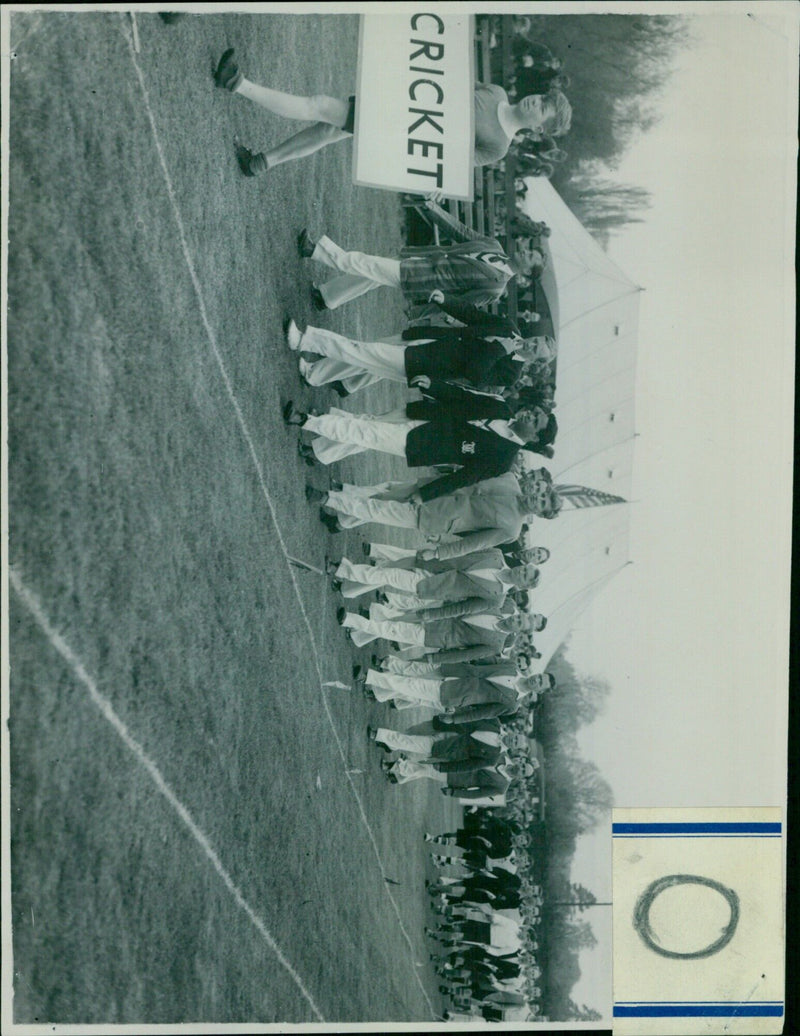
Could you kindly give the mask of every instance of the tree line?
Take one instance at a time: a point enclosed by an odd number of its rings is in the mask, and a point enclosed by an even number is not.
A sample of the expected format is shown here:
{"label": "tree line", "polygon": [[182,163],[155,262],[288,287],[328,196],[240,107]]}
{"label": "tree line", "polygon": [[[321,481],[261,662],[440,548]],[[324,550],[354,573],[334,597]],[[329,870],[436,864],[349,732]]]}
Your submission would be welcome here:
{"label": "tree line", "polygon": [[562,1020],[596,1020],[601,1016],[592,1009],[572,1002],[570,992],[580,976],[578,959],[581,950],[594,946],[596,941],[586,912],[598,902],[592,890],[569,879],[578,836],[590,831],[607,816],[613,803],[613,792],[595,764],[581,757],[576,734],[580,727],[594,721],[604,708],[611,689],[607,682],[592,675],[579,673],[566,657],[565,644],[553,657],[548,668],[555,676],[556,686],[545,698],[537,713],[536,735],[545,753],[546,797],[543,880],[545,907],[542,935],[547,959],[544,1004],[546,1016]]}
{"label": "tree line", "polygon": [[561,62],[570,82],[566,90],[574,111],[570,133],[558,142],[568,155],[555,166],[551,182],[588,230],[605,245],[611,234],[628,223],[640,221],[651,200],[647,191],[638,186],[616,182],[609,176],[638,135],[651,129],[660,118],[659,103],[679,51],[691,45],[689,18],[668,15],[599,15],[532,15],[528,39],[545,44]]}

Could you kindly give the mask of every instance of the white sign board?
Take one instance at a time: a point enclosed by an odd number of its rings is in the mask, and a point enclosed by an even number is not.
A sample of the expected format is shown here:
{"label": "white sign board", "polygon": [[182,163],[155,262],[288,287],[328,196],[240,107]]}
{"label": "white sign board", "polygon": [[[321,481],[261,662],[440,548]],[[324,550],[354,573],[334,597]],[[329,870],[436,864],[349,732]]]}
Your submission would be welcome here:
{"label": "white sign board", "polygon": [[409,8],[406,14],[373,12],[362,16],[359,53],[359,67],[355,117],[354,182],[361,185],[422,194],[438,188],[447,196],[471,201],[473,196],[474,110],[474,19],[467,14],[434,12]]}

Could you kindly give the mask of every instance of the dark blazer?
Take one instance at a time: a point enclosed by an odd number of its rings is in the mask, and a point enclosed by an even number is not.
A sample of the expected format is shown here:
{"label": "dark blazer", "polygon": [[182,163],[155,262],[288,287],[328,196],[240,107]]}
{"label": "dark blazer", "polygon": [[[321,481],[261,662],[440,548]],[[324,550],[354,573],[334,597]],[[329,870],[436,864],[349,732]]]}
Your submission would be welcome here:
{"label": "dark blazer", "polygon": [[470,328],[475,334],[511,337],[521,334],[518,325],[506,316],[487,312],[469,303],[456,300],[444,300],[437,308]]}
{"label": "dark blazer", "polygon": [[509,472],[515,459],[523,444],[508,439],[491,430],[458,418],[443,415],[440,419],[423,424],[409,431],[406,440],[406,458],[409,466],[431,466],[441,464],[463,465],[461,470],[442,477],[433,484],[426,485],[426,500],[441,494],[441,486],[446,486],[445,492],[473,484],[481,480],[494,478]]}
{"label": "dark blazer", "polygon": [[[493,718],[471,721],[460,724],[454,731],[452,723],[448,722],[449,718],[448,714],[437,714],[430,723],[436,731],[455,733],[489,732],[499,734],[503,731],[503,727],[499,719]],[[491,856],[507,855],[507,852],[502,854],[492,851]],[[470,838],[474,835],[465,833],[464,837]]]}
{"label": "dark blazer", "polygon": [[477,721],[514,715],[518,708],[518,703],[509,705],[499,702],[486,702],[488,703],[471,705],[456,709],[450,716],[451,722],[455,725],[469,725]]}
{"label": "dark blazer", "polygon": [[508,403],[497,396],[476,392],[441,381],[433,380],[429,388],[422,390],[425,398],[407,403],[406,408],[406,416],[413,419],[434,421],[443,418],[461,418],[465,420],[499,419],[510,420],[514,417],[514,411]]}
{"label": "dark blazer", "polygon": [[484,382],[473,381],[475,388],[504,387],[510,389],[515,387],[521,374],[524,364],[515,358],[513,354],[508,354],[497,362],[489,373],[489,378]]}
{"label": "dark blazer", "polygon": [[420,488],[420,495],[424,501],[430,501],[485,480],[493,479],[510,472],[514,460],[524,445],[505,438],[490,429],[474,425],[462,419],[443,416],[440,420],[427,422],[411,430],[406,438],[406,458],[409,466],[430,466],[440,464],[460,464],[459,470],[442,476]]}
{"label": "dark blazer", "polygon": [[470,420],[511,419],[514,415],[512,408],[501,398],[434,381],[426,392],[434,398],[408,403],[405,411],[410,418],[429,422],[409,431],[406,441],[406,458],[409,466],[459,465],[459,470],[438,477],[420,488],[420,495],[425,502],[450,494],[461,488],[508,473],[518,453],[525,445],[505,438],[490,429],[468,424]]}
{"label": "dark blazer", "polygon": [[423,376],[441,380],[458,380],[476,387],[484,385],[511,387],[516,384],[523,367],[522,363],[512,357],[501,343],[473,335],[466,329],[432,329],[445,331],[454,337],[412,344],[404,349],[404,361],[407,380],[410,386],[416,377]]}
{"label": "dark blazer", "polygon": [[[447,787],[455,789],[459,798],[479,798],[489,795],[505,792],[509,785],[509,780],[493,769],[478,769],[471,772],[457,772],[448,774]],[[505,887],[510,887],[505,881],[498,882]]]}
{"label": "dark blazer", "polygon": [[461,326],[416,326],[408,328],[401,334],[404,340],[411,342],[429,339],[429,343],[406,351],[405,359],[408,378],[423,374],[436,378],[466,381],[473,386],[513,386],[520,375],[521,365],[494,337],[511,338],[521,335],[518,326],[506,317],[488,313],[471,304],[453,300],[442,303],[437,308],[461,322]]}
{"label": "dark blazer", "polygon": [[431,753],[431,760],[436,761],[436,769],[440,772],[452,773],[469,771],[480,767],[497,765],[504,757],[503,749],[475,739],[468,734],[460,733],[437,741]]}
{"label": "dark blazer", "polygon": [[518,325],[506,316],[492,314],[471,304],[454,300],[446,301],[440,304],[432,303],[439,312],[443,312],[460,322],[461,326],[451,325],[447,326],[418,324],[410,327],[402,332],[403,339],[410,341],[429,338],[439,341],[470,341],[466,336],[511,338],[522,335]]}

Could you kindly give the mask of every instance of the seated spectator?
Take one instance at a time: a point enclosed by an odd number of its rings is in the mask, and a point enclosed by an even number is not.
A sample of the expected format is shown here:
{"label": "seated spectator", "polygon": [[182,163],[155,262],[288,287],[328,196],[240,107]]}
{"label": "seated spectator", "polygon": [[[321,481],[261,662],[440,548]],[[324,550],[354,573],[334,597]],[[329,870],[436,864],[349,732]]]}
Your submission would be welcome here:
{"label": "seated spectator", "polygon": [[[535,246],[533,239],[529,234],[514,238],[514,252],[525,271],[525,278],[538,278],[547,265],[547,256],[545,252]],[[518,283],[522,283],[522,279],[518,278]]]}
{"label": "seated spectator", "polygon": [[533,220],[520,210],[517,210],[514,215],[511,226],[512,234],[517,235],[527,235],[533,238],[546,238],[550,236],[550,229],[545,222]]}
{"label": "seated spectator", "polygon": [[519,60],[522,67],[531,68],[550,68],[560,71],[562,67],[561,59],[553,55],[552,51],[544,44],[540,42],[535,42],[527,38],[512,41],[512,52]]}

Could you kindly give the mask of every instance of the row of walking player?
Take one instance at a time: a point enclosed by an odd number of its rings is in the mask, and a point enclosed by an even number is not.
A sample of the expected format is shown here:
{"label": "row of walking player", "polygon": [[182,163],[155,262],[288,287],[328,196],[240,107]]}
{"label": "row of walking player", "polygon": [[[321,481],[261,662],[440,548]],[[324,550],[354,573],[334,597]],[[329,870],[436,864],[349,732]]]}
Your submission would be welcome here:
{"label": "row of walking player", "polygon": [[[528,675],[534,650],[528,637],[546,626],[545,616],[519,607],[538,583],[547,551],[536,547],[517,556],[513,565],[498,547],[518,540],[527,516],[555,517],[561,504],[546,468],[526,470],[521,460],[525,453],[551,454],[557,429],[548,394],[536,383],[538,366],[553,359],[554,343],[546,337],[523,338],[511,320],[489,314],[460,299],[448,302],[440,286],[427,293],[427,302],[452,323],[418,326],[376,342],[354,341],[319,327],[302,331],[290,320],[286,328],[288,346],[299,354],[300,374],[313,386],[342,381],[352,391],[383,377],[420,389],[424,397],[384,415],[354,414],[334,408],[326,414],[304,413],[288,402],[283,419],[315,437],[299,447],[308,464],[326,464],[371,449],[404,457],[410,467],[448,466],[448,471],[411,482],[362,487],[332,482],[329,492],[307,486],[307,498],[323,504],[322,519],[332,532],[370,522],[417,530],[426,540],[416,551],[371,544],[368,560],[330,563],[330,572],[348,600],[376,590],[382,597],[366,611],[340,609],[339,620],[358,647],[383,637],[395,650],[365,674],[364,685],[377,700],[434,709],[442,722],[476,727],[445,736],[446,731],[382,732],[383,743],[402,753],[387,771],[397,783],[427,777],[443,783],[443,791],[465,798],[501,794],[514,778],[525,776],[527,763],[510,759],[496,720],[513,714],[553,683],[550,674]],[[302,255],[315,258],[338,254],[327,238],[315,243],[304,230],[298,243]]]}
{"label": "row of walking player", "polygon": [[[547,559],[545,548],[534,548],[506,556],[498,549],[476,552],[454,562],[425,561],[415,556],[378,561],[374,564],[354,564],[345,558],[331,566],[336,584],[347,600],[379,586],[387,590],[381,602],[370,605],[368,616],[341,608],[338,618],[359,648],[379,636],[391,640],[395,650],[381,659],[375,656],[365,675],[357,666],[353,676],[370,697],[398,708],[422,707],[433,711],[433,719],[404,731],[382,727],[370,731],[372,738],[394,755],[383,760],[383,768],[394,784],[425,778],[440,783],[442,792],[467,801],[506,794],[510,782],[530,777],[537,762],[528,760],[530,730],[523,727],[529,708],[555,683],[551,673],[530,674],[536,653],[529,630],[545,628],[545,616],[523,612],[514,596],[537,584],[540,571],[528,558]],[[371,543],[367,549],[383,558],[399,549]]]}
{"label": "row of walking player", "polygon": [[[555,343],[545,335],[524,339],[512,321],[483,312],[460,294],[450,301],[439,285],[449,282],[439,266],[423,278],[425,299],[459,326],[417,326],[375,342],[353,341],[326,329],[309,327],[303,333],[292,320],[286,325],[288,346],[300,354],[300,373],[311,386],[337,381],[357,388],[383,377],[421,390],[424,397],[383,415],[354,414],[334,408],[325,414],[303,414],[289,401],[284,410],[285,419],[315,435],[311,444],[301,444],[301,453],[309,463],[328,463],[371,449],[404,457],[410,467],[450,465],[456,469],[438,477],[421,480],[407,491],[336,489],[324,498],[332,531],[371,522],[416,529],[427,536],[482,531],[482,547],[516,539],[526,514],[554,517],[562,503],[545,468],[525,473],[521,482],[505,477],[520,469],[526,452],[550,456],[558,428],[548,393],[534,382],[537,366],[554,358]],[[313,243],[305,230],[299,240],[301,254],[319,259],[342,251],[324,238]],[[491,498],[471,516],[473,500],[488,494]]]}
{"label": "row of walking player", "polygon": [[431,955],[439,980],[439,991],[449,999],[448,1015],[454,1012],[501,1021],[504,1009],[523,1006],[529,1016],[537,1017],[541,998],[538,931],[543,903],[542,887],[530,878],[533,862],[530,835],[517,825],[495,815],[494,811],[479,810],[465,815],[464,827],[445,835],[424,837],[434,846],[434,861],[441,873],[435,882],[426,882],[436,923],[425,931],[439,945]]}
{"label": "row of walking player", "polygon": [[383,701],[391,692],[387,688],[394,686],[396,696],[430,688],[428,701],[400,698],[400,702],[429,705],[436,713],[432,719],[403,731],[383,727],[370,729],[370,736],[389,753],[381,764],[393,784],[426,778],[439,783],[443,793],[468,801],[506,795],[512,782],[528,784],[540,764],[532,750],[530,710],[542,692],[553,688],[553,674],[546,673],[520,677],[520,668],[527,663],[527,656],[519,651],[509,663],[463,663],[438,667],[441,673],[465,674],[430,678],[413,678],[370,670],[364,684]]}

